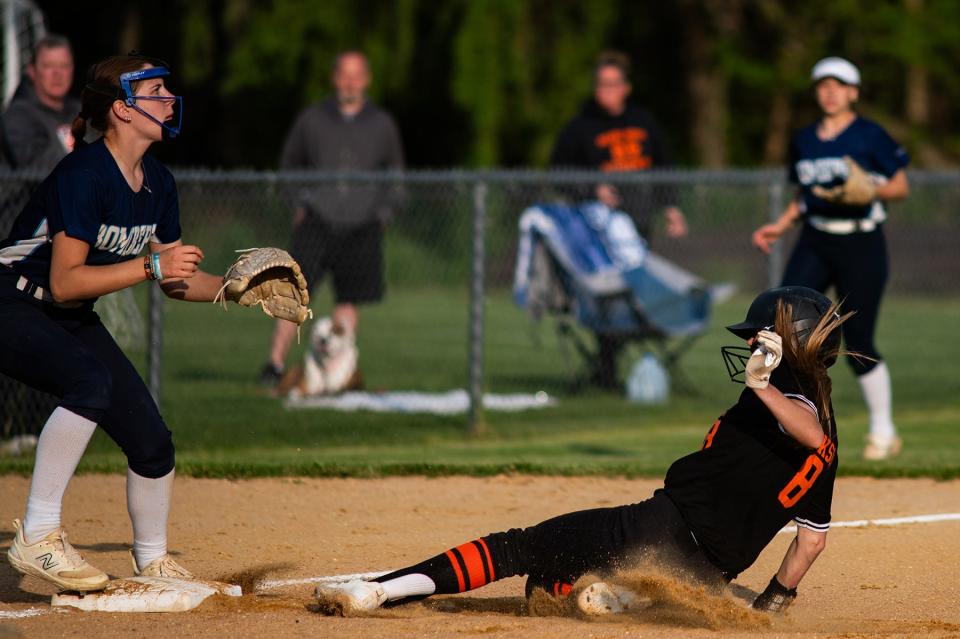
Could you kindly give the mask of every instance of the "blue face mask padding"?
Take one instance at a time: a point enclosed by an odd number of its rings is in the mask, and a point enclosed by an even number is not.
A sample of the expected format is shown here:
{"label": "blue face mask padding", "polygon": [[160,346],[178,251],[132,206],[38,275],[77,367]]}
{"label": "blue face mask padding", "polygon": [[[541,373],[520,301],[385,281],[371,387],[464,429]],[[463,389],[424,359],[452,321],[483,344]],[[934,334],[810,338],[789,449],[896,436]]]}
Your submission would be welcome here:
{"label": "blue face mask padding", "polygon": [[[150,120],[162,127],[172,137],[178,136],[181,130],[183,114],[182,103],[182,96],[160,97],[135,95],[132,90],[131,83],[169,75],[171,71],[164,67],[154,67],[123,73],[119,78],[121,88],[125,96],[125,104],[141,113]],[[148,100],[168,102],[172,101],[176,103],[175,111],[179,114],[176,125],[170,125],[153,117],[137,105],[137,100]]]}

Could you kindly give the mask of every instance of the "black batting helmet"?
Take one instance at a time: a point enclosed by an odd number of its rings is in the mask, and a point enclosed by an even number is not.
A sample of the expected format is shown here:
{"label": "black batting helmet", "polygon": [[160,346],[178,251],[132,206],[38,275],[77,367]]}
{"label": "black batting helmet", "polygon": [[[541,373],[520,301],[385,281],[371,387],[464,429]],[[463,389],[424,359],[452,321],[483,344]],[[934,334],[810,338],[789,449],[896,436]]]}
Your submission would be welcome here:
{"label": "black batting helmet", "polygon": [[[803,286],[787,286],[767,290],[756,297],[750,306],[744,321],[725,327],[732,333],[745,340],[752,338],[761,330],[774,330],[776,319],[778,302],[782,301],[792,309],[791,317],[793,332],[801,347],[806,344],[807,338],[823,317],[830,311],[831,301],[818,291]],[[841,330],[839,326],[827,336],[820,348],[823,364],[828,368],[836,362],[841,342]],[[731,369],[731,356],[742,361],[743,357],[727,351],[742,350],[735,347],[724,347],[722,350],[732,379],[744,372],[737,366],[735,370]]]}

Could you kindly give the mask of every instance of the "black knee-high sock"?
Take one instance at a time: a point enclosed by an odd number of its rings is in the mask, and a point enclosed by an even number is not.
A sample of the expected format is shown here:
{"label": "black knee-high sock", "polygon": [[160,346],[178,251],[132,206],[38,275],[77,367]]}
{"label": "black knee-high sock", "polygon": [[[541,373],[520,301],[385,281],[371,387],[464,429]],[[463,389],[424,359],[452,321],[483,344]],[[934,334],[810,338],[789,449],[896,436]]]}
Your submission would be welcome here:
{"label": "black knee-high sock", "polygon": [[467,542],[417,564],[380,577],[375,580],[382,583],[409,574],[423,574],[432,579],[436,587],[435,594],[455,594],[481,587],[496,580],[527,573],[522,548],[524,530],[513,529],[506,532],[496,533]]}

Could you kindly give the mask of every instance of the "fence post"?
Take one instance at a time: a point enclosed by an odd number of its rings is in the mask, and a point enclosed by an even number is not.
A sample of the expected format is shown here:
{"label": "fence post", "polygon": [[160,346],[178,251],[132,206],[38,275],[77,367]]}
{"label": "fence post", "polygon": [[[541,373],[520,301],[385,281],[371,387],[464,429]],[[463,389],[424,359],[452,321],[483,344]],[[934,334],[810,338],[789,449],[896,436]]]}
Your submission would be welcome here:
{"label": "fence post", "polygon": [[149,391],[159,408],[160,396],[161,355],[162,348],[164,295],[159,285],[148,286],[148,316],[147,339],[147,383]]}
{"label": "fence post", "polygon": [[469,411],[469,432],[474,435],[484,431],[483,403],[483,373],[485,266],[485,229],[487,186],[484,182],[478,182],[474,185],[470,306],[468,357]]}
{"label": "fence post", "polygon": [[[784,266],[784,241],[777,241],[772,245],[768,260],[768,283],[769,289],[778,286],[781,280]],[[783,184],[782,180],[776,180],[768,185],[768,217],[771,222],[775,222],[783,212]]]}

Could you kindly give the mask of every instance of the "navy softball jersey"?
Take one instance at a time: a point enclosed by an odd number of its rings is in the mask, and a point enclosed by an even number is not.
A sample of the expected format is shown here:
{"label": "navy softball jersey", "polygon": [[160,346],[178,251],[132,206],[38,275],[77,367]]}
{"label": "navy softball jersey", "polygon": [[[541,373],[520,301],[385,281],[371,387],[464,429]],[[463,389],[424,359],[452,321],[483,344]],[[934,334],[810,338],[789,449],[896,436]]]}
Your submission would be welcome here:
{"label": "navy softball jersey", "polygon": [[0,265],[10,267],[36,285],[48,290],[53,237],[60,231],[92,245],[85,264],[103,265],[132,259],[142,252],[149,241],[166,244],[180,239],[179,209],[175,182],[169,171],[148,154],[143,157],[144,186],[137,193],[131,190],[102,138],[67,155],[41,184],[15,222],[8,237],[0,243]]}
{"label": "navy softball jersey", "polygon": [[789,171],[790,179],[800,187],[799,207],[804,216],[804,223],[796,245],[785,268],[782,285],[803,285],[824,293],[830,286],[836,287],[836,297],[843,301],[844,310],[857,311],[843,328],[847,350],[865,355],[868,359],[848,357],[847,362],[858,377],[870,372],[882,358],[873,340],[882,296],[889,273],[887,247],[881,224],[886,218],[886,210],[880,199],[863,206],[851,206],[827,202],[813,195],[812,188],[816,184],[828,188],[843,182],[848,171],[842,157],[849,156],[878,181],[887,180],[909,163],[909,155],[878,124],[859,116],[834,139],[820,140],[815,123],[798,131],[791,142]]}
{"label": "navy softball jersey", "polygon": [[170,172],[150,156],[143,157],[144,183],[139,192],[132,192],[102,139],[69,154],[42,183],[15,222],[9,237],[0,244],[0,373],[59,398],[59,406],[96,423],[124,450],[130,469],[144,478],[163,477],[173,469],[175,458],[171,434],[141,377],[101,322],[90,300],[55,303],[48,290],[53,236],[61,231],[91,244],[86,264],[105,265],[135,258],[149,242],[170,243],[180,239],[179,213],[175,183]]}
{"label": "navy softball jersey", "polygon": [[854,219],[877,215],[884,207],[878,200],[869,206],[846,206],[825,201],[812,194],[811,190],[814,184],[829,188],[844,182],[848,171],[842,157],[849,156],[869,174],[884,180],[888,179],[909,163],[909,157],[905,149],[892,139],[881,126],[859,115],[849,126],[833,139],[821,140],[817,134],[818,122],[798,130],[793,137],[789,152],[789,180],[801,187],[800,210],[805,214],[833,218]]}

